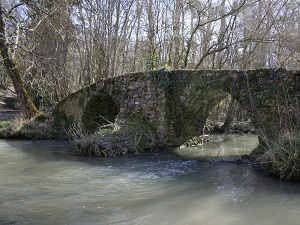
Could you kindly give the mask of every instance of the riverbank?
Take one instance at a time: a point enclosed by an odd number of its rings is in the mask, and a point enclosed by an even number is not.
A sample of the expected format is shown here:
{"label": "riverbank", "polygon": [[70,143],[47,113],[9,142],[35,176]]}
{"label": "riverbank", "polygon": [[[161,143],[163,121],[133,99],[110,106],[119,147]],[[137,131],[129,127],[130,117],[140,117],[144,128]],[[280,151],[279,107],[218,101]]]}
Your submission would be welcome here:
{"label": "riverbank", "polygon": [[[79,155],[86,156],[108,157],[124,155],[137,154],[148,152],[158,151],[162,149],[162,145],[158,143],[155,134],[150,125],[142,121],[132,121],[127,124],[109,124],[103,127],[93,134],[89,134],[85,133],[82,124],[74,124],[68,128],[56,121],[51,115],[47,116],[43,114],[32,120],[25,120],[22,116],[16,95],[10,90],[4,92],[0,92],[0,138],[5,139],[28,139],[32,140],[45,139],[68,139],[75,143],[76,149],[74,153]],[[251,163],[262,168],[271,175],[278,177],[283,180],[300,180],[300,132],[293,132],[285,135],[264,145],[260,145],[251,155]],[[233,160],[238,163],[243,161],[241,157]]]}
{"label": "riverbank", "polygon": [[47,116],[43,114],[37,117],[30,120],[24,119],[18,99],[15,93],[10,89],[5,90],[1,90],[0,93],[0,138],[3,139],[56,139],[65,138],[61,129],[61,127],[54,123],[54,119],[50,116]]}
{"label": "riverbank", "polygon": [[59,139],[68,139],[75,143],[76,147],[75,153],[84,156],[93,156],[104,157],[143,153],[157,150],[158,143],[156,142],[155,133],[151,129],[149,125],[140,120],[133,121],[127,124],[109,124],[92,134],[88,134],[84,130],[83,124],[72,124],[65,126],[65,121],[57,120],[51,115],[48,116],[44,114],[30,120],[26,120],[22,115],[16,94],[12,91],[2,91],[0,93],[0,139],[28,139],[32,140]]}
{"label": "riverbank", "polygon": [[300,131],[290,131],[292,132],[287,132],[283,135],[279,136],[276,140],[267,139],[263,139],[258,147],[251,154],[266,172],[271,175],[277,177],[282,180],[296,181],[300,181]]}
{"label": "riverbank", "polygon": [[[15,111],[7,113],[0,113],[0,138],[5,139],[27,139],[31,140],[52,139],[70,139],[75,145],[74,154],[83,156],[110,157],[138,154],[143,154],[156,151],[160,151],[164,148],[156,142],[155,133],[147,126],[137,121],[130,124],[124,124],[116,129],[103,129],[93,134],[79,133],[82,128],[74,127],[73,131],[81,134],[76,137],[69,134],[72,129],[63,130],[61,124],[55,124],[54,119],[50,117],[42,116],[30,121],[23,121],[22,116]],[[220,156],[221,147],[216,153],[214,157],[207,160],[213,163],[219,162],[244,163],[248,163],[252,165],[256,168],[282,180],[293,180],[298,181],[300,177],[300,136],[296,135],[287,139],[277,140],[280,141],[264,148],[261,145],[248,156],[242,156],[232,157],[228,159]],[[195,149],[189,147],[189,151],[196,153]],[[178,148],[181,152],[187,149]],[[214,143],[207,142],[213,146]],[[244,146],[248,149],[246,142]],[[203,157],[201,160],[207,161]],[[230,148],[235,150],[235,147]]]}

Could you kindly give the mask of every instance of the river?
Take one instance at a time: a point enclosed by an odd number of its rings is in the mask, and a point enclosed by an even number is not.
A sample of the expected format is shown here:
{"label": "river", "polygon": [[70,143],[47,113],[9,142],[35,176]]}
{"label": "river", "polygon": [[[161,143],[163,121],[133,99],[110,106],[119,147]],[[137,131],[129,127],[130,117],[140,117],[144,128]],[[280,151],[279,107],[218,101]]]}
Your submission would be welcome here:
{"label": "river", "polygon": [[201,224],[210,225],[284,225],[292,225],[299,224],[300,218],[300,184],[283,182],[265,175],[255,169],[246,162],[238,163],[229,156],[249,154],[255,146],[257,141],[253,135],[233,136],[218,136],[214,137],[213,143],[205,143],[204,147],[195,148],[177,149],[159,153],[111,158],[102,158],[80,157],[72,154],[73,147],[70,143],[62,141],[0,141],[0,224],[53,225],[113,225],[197,225]]}

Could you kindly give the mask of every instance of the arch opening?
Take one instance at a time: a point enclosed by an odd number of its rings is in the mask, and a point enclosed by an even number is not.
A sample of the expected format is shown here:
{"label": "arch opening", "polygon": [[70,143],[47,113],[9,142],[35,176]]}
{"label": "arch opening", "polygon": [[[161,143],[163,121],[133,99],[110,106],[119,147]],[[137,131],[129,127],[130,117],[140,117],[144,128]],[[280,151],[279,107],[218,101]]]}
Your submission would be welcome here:
{"label": "arch opening", "polygon": [[246,133],[254,133],[255,129],[246,109],[234,98],[228,93],[226,97],[213,108],[210,112],[207,118],[206,123],[204,128],[204,132],[213,133],[239,132]]}
{"label": "arch opening", "polygon": [[[188,147],[195,147],[202,146],[205,142],[209,142],[214,141],[214,134],[219,134],[218,137],[220,137],[220,133],[224,137],[224,141],[226,138],[230,138],[229,136],[225,137],[224,134],[246,134],[250,133],[253,134],[255,133],[255,129],[248,113],[246,109],[235,99],[228,93],[220,100],[215,102],[216,105],[212,106],[209,110],[206,111],[206,116],[198,115],[204,119],[204,123],[196,129],[193,130],[197,132],[191,132],[189,136],[184,141],[180,146],[181,148]],[[194,121],[197,121],[198,117],[195,113]]]}
{"label": "arch opening", "polygon": [[84,112],[81,118],[81,120],[84,126],[85,130],[89,133],[94,133],[99,127],[110,123],[114,123],[119,113],[120,109],[120,108],[115,102],[111,96],[106,92],[101,90],[96,93],[90,100],[87,104],[85,108]]}

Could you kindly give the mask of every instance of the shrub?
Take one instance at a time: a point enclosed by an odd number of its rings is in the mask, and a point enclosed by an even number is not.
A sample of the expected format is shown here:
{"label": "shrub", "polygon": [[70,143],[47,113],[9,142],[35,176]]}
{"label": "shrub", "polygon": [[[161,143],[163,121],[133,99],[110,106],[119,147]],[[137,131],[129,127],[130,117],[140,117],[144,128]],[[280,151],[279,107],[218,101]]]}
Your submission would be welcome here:
{"label": "shrub", "polygon": [[58,128],[53,125],[53,121],[48,117],[42,114],[36,118],[30,119],[26,119],[21,115],[16,116],[10,121],[4,121],[0,123],[0,138],[21,139],[45,139],[58,138],[62,136],[62,135]]}
{"label": "shrub", "polygon": [[276,141],[268,141],[267,146],[268,144],[268,149],[263,153],[259,159],[263,166],[269,173],[279,177],[280,179],[285,180],[300,180],[300,133],[296,131],[292,132],[287,132]]}
{"label": "shrub", "polygon": [[10,120],[3,120],[5,121],[1,121],[0,124],[0,129],[2,129],[6,128],[10,126],[11,122]]}
{"label": "shrub", "polygon": [[82,123],[75,124],[68,133],[70,138],[76,143],[77,149],[77,153],[81,155],[104,156],[104,157],[116,155],[132,154],[136,154],[141,152],[150,151],[156,148],[156,138],[154,133],[150,126],[145,121],[141,120],[136,120],[126,123],[110,123],[106,125],[99,127],[98,131],[91,135],[87,135],[84,131]]}

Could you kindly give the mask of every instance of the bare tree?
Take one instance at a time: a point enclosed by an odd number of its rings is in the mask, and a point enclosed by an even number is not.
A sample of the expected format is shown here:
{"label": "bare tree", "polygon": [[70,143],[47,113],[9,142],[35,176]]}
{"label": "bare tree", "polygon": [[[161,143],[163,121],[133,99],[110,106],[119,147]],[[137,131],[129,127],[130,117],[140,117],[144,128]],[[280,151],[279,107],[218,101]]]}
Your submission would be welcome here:
{"label": "bare tree", "polygon": [[[46,98],[51,100],[52,104],[60,100],[70,92],[103,78],[114,76],[130,72],[150,70],[165,67],[178,69],[183,68],[190,68],[197,69],[204,68],[241,69],[268,67],[285,67],[291,69],[300,69],[300,53],[299,30],[300,6],[299,0],[272,1],[264,0],[219,0],[215,1],[185,0],[181,1],[161,0],[87,0],[65,1],[52,0],[22,1],[15,1],[1,0],[3,29],[2,50],[6,46],[9,57],[18,62],[18,68],[26,88],[30,88],[30,94],[36,92]],[[16,12],[22,10],[21,14]]]}
{"label": "bare tree", "polygon": [[[17,19],[13,14],[16,9],[25,3],[20,3],[12,6],[10,9],[6,10],[3,5],[3,1],[0,0],[0,49],[4,65],[7,71],[8,75],[12,81],[16,92],[20,100],[25,117],[31,118],[39,114],[39,112],[33,103],[25,88],[24,83],[21,72],[19,68],[19,65],[15,59],[15,52],[16,54],[19,38],[19,32],[20,26]],[[12,37],[8,30],[13,30],[16,36],[12,38]],[[9,42],[14,39],[14,42]]]}
{"label": "bare tree", "polygon": [[33,92],[42,97],[50,103],[59,101],[69,93],[69,89],[70,81],[67,70],[67,64],[69,56],[69,50],[71,42],[74,41],[72,32],[73,28],[70,18],[70,6],[66,4],[52,2],[52,4],[45,7],[44,5],[30,4],[31,8],[27,10],[30,17],[30,23],[28,23],[27,41],[23,41],[22,45],[28,50],[23,53],[28,59],[27,63],[23,63],[27,84]]}

